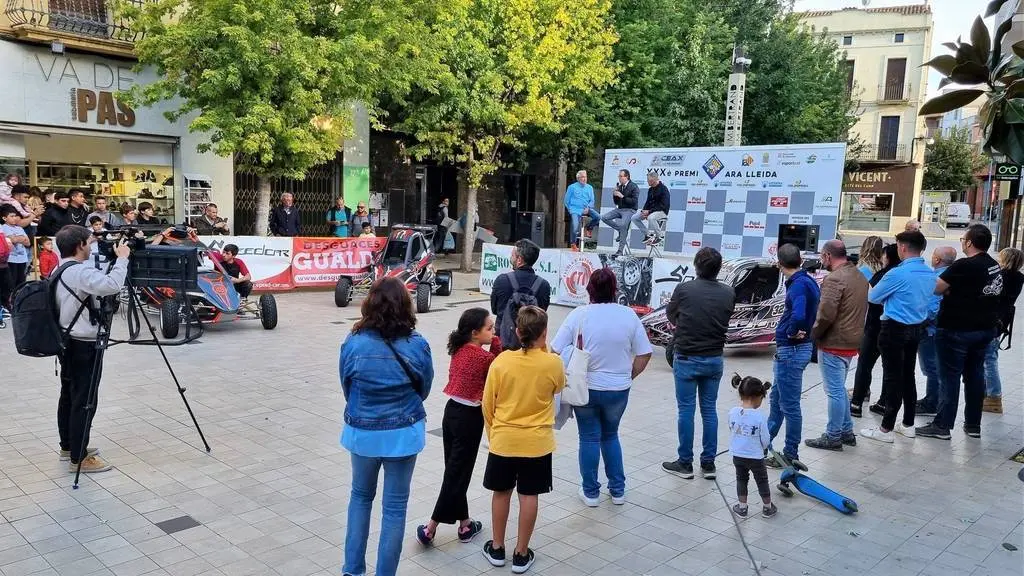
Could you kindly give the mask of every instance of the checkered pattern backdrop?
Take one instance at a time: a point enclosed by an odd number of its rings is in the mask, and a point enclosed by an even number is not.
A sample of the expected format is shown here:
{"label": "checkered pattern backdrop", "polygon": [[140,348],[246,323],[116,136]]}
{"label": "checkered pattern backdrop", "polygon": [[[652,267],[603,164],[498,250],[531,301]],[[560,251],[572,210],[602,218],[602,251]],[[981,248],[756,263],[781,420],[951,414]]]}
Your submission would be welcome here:
{"label": "checkered pattern backdrop", "polygon": [[[692,256],[703,246],[716,247],[726,259],[743,256],[770,257],[775,255],[779,224],[818,224],[820,241],[835,238],[846,144],[823,144],[759,147],[624,150],[608,150],[606,154],[601,204],[603,214],[615,209],[612,197],[618,171],[624,168],[631,172],[631,178],[640,188],[639,208],[643,208],[647,195],[646,172],[655,171],[670,190],[671,208],[666,228],[664,252]],[[602,224],[598,239],[599,246],[614,247],[615,231]],[[630,247],[636,250],[644,250],[643,239],[639,232],[630,228]]]}

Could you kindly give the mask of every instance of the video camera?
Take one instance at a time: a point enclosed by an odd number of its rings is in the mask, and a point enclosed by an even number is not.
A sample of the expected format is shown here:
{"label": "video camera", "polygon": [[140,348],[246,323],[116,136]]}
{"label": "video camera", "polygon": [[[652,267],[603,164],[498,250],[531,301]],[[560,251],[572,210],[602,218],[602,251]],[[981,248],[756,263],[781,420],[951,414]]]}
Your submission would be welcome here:
{"label": "video camera", "polygon": [[130,225],[125,225],[113,230],[94,231],[93,234],[96,239],[99,254],[106,260],[111,261],[116,258],[114,251],[117,246],[122,243],[127,244],[132,251],[141,250],[145,248],[146,242],[143,232],[139,227]]}

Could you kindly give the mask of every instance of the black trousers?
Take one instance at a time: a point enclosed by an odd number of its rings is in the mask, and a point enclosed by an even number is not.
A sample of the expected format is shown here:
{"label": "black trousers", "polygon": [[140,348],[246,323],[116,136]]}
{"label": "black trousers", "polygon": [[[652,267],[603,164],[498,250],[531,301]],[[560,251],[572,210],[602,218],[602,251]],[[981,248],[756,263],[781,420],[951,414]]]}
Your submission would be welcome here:
{"label": "black trousers", "polygon": [[915,376],[918,346],[920,341],[921,325],[909,325],[890,320],[883,320],[879,336],[879,344],[883,367],[882,402],[886,408],[881,425],[885,430],[892,430],[901,406],[903,407],[903,422],[905,426],[914,427],[915,410],[917,399],[916,381]]}
{"label": "black trousers", "polygon": [[[98,397],[93,399],[91,409],[87,413],[86,406],[90,404],[89,399],[93,370],[101,372],[102,366],[95,363],[97,352],[94,342],[71,339],[61,360],[61,388],[57,414],[60,448],[71,452],[71,462],[79,463],[83,448],[88,446],[89,436]],[[102,375],[98,373],[97,380]]]}
{"label": "black trousers", "polygon": [[0,267],[0,307],[8,309],[10,308],[11,302],[10,302],[13,290],[12,281],[12,276],[8,265],[4,267]]}
{"label": "black trousers", "polygon": [[13,295],[14,290],[26,281],[29,264],[27,263],[8,263],[11,280],[11,290]]}
{"label": "black trousers", "polygon": [[450,399],[445,408],[442,423],[442,431],[445,466],[441,489],[430,519],[443,524],[453,524],[461,520],[469,518],[467,492],[470,485],[484,426],[484,421],[481,408],[462,404]]}
{"label": "black trousers", "polygon": [[245,281],[235,284],[234,286],[240,297],[247,298],[251,294],[253,287],[251,281]]}
{"label": "black trousers", "polygon": [[872,371],[880,355],[878,339],[880,331],[880,324],[872,322],[866,323],[859,351],[853,393],[851,399],[851,403],[858,406],[862,404],[866,398],[870,396],[870,391],[872,376]]}
{"label": "black trousers", "polygon": [[753,474],[759,493],[763,501],[768,501],[771,495],[766,466],[764,459],[753,459],[734,456],[733,461],[736,472],[737,484],[737,493],[738,497],[745,500],[748,493],[748,483],[750,474]]}

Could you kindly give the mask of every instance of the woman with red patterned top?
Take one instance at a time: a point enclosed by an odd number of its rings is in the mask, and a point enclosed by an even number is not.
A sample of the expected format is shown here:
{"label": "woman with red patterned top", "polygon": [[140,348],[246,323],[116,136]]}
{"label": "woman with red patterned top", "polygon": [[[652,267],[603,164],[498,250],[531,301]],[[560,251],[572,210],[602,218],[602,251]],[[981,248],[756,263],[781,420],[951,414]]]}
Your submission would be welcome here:
{"label": "woman with red patterned top", "polygon": [[429,522],[417,528],[417,540],[426,547],[432,544],[438,524],[459,524],[458,537],[461,542],[468,543],[482,530],[482,523],[469,517],[467,493],[471,480],[484,427],[481,402],[488,370],[495,357],[502,351],[500,341],[494,332],[494,319],[485,308],[473,308],[464,312],[459,321],[458,328],[449,336],[448,351],[452,357],[449,372],[449,381],[443,392],[450,397],[445,409],[442,422],[445,469],[439,495]]}

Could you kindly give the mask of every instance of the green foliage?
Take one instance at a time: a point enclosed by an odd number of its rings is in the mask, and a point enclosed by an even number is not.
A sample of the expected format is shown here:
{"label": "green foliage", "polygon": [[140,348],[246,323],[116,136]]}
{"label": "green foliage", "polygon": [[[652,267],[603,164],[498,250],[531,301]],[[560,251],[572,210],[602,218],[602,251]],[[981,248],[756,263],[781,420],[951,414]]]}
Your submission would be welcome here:
{"label": "green foliage", "polygon": [[943,190],[962,191],[975,183],[975,174],[984,167],[986,160],[978,153],[976,145],[970,143],[970,129],[953,127],[947,135],[936,136],[933,143],[926,150],[925,169],[922,190]]}

